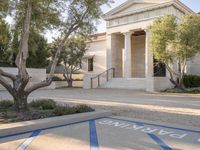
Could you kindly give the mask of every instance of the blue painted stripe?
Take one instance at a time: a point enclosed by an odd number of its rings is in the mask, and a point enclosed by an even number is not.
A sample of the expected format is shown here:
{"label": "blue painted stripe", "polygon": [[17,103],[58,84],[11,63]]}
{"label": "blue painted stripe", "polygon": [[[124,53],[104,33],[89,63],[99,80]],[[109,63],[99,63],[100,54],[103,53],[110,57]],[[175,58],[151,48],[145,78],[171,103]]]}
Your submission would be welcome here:
{"label": "blue painted stripe", "polygon": [[91,120],[89,123],[90,133],[90,150],[99,150],[99,147],[97,134],[96,129],[95,120]]}
{"label": "blue painted stripe", "polygon": [[[64,124],[62,125],[54,126],[46,128],[42,128],[35,130],[30,130],[25,132],[21,132],[14,134],[7,135],[3,136],[0,136],[0,139],[5,138],[16,136],[26,134],[39,130],[45,130],[57,128],[63,127],[71,125],[79,124],[87,122],[91,120],[90,118],[90,120],[86,120],[77,122]],[[103,119],[105,117],[100,117],[102,118],[97,118],[93,120]]]}
{"label": "blue painted stripe", "polygon": [[160,139],[155,135],[153,134],[149,134],[148,132],[148,134],[160,147],[164,150],[171,150],[173,149],[168,146]]}
{"label": "blue painted stripe", "polygon": [[106,117],[107,119],[111,119],[115,120],[128,122],[138,124],[148,125],[153,126],[166,128],[176,130],[189,132],[196,133],[200,133],[200,131],[196,130],[185,129],[183,128],[179,128],[167,126],[154,124],[150,123],[146,123],[142,122],[129,120],[125,119],[121,119],[110,117]]}
{"label": "blue painted stripe", "polygon": [[20,145],[17,149],[18,150],[25,150],[32,141],[40,134],[41,130],[39,130],[32,132],[32,133],[29,137],[28,139],[27,139],[21,144]]}

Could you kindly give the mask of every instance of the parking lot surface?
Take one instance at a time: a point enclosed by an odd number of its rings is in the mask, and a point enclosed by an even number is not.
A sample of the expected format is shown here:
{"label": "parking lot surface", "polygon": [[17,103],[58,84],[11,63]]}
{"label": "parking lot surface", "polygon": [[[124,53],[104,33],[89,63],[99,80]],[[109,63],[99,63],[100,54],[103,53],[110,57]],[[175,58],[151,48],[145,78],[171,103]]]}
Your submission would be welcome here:
{"label": "parking lot surface", "polygon": [[67,150],[132,150],[195,150],[199,150],[200,144],[200,130],[196,129],[180,127],[169,125],[162,124],[155,122],[144,121],[122,117],[116,117],[112,116],[114,117],[101,118],[94,120],[85,121],[68,124],[47,128],[39,129],[35,131],[29,131],[25,133],[20,133],[12,135],[4,136],[0,136],[0,150]]}

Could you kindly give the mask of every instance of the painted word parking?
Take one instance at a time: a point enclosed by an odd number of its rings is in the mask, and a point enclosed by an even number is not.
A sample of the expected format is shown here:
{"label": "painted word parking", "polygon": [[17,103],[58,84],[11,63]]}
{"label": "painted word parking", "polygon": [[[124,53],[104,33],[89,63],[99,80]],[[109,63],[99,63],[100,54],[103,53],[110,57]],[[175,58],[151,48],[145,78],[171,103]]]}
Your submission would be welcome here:
{"label": "painted word parking", "polygon": [[[174,127],[155,124],[149,123],[141,122],[130,120],[114,118],[109,118],[102,120],[98,121],[98,124],[109,127],[110,128],[114,128],[118,132],[127,132],[130,134],[134,134],[141,135],[141,137],[145,135],[145,134],[150,137],[152,141],[153,141],[159,145],[161,149],[167,150],[170,149],[190,149],[192,150],[199,149],[200,145],[200,131],[198,131]],[[128,131],[123,131],[123,130],[127,130]]]}
{"label": "painted word parking", "polygon": [[108,117],[106,118],[101,118],[94,120],[90,120],[68,124],[47,128],[39,129],[35,131],[31,131],[24,133],[20,133],[13,135],[4,136],[0,136],[0,150],[56,150],[111,150],[175,150],[199,150],[200,144],[200,130],[195,130],[169,126],[162,125],[157,123],[150,123],[146,121],[137,121],[133,119],[130,119],[118,117]]}

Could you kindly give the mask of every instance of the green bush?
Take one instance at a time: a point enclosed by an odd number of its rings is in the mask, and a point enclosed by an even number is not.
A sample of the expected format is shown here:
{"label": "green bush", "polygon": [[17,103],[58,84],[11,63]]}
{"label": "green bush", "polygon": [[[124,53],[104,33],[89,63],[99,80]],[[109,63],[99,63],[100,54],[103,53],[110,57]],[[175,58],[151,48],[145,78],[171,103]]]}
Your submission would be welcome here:
{"label": "green bush", "polygon": [[39,100],[33,101],[29,103],[29,106],[33,108],[38,108],[44,110],[54,109],[56,106],[56,102],[50,99],[42,99],[44,100]]}
{"label": "green bush", "polygon": [[200,76],[194,75],[185,75],[183,79],[184,86],[187,88],[189,88],[200,87]]}
{"label": "green bush", "polygon": [[58,76],[54,76],[53,78],[52,76],[52,81],[64,81],[64,79],[62,79],[62,78]]}
{"label": "green bush", "polygon": [[0,102],[0,109],[9,109],[9,108],[13,107],[14,104],[13,101],[9,100],[3,100],[1,101]]}
{"label": "green bush", "polygon": [[85,105],[80,105],[72,107],[71,107],[67,105],[65,106],[56,106],[56,108],[54,110],[55,115],[58,116],[66,115],[71,114],[81,113],[94,111],[95,110],[90,107]]}
{"label": "green bush", "polygon": [[75,113],[79,113],[88,112],[94,111],[95,110],[90,107],[86,105],[78,105],[74,107]]}

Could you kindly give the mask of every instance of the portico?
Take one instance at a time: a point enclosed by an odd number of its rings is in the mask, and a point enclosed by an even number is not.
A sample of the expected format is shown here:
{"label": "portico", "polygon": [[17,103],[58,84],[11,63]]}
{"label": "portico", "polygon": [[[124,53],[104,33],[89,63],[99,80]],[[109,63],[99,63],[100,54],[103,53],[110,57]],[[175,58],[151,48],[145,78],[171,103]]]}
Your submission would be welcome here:
{"label": "portico", "polygon": [[148,47],[148,41],[149,43],[147,30],[139,30],[137,31],[133,31],[122,33],[115,33],[108,35],[108,38],[110,38],[110,42],[107,43],[109,48],[107,52],[108,52],[107,58],[108,62],[107,64],[107,68],[112,68],[112,67],[116,69],[116,77],[131,78],[144,78],[153,75],[151,70],[153,69],[153,66],[151,66],[153,63],[153,59],[152,55],[150,55]]}

